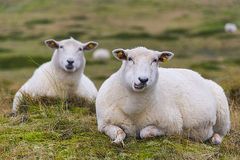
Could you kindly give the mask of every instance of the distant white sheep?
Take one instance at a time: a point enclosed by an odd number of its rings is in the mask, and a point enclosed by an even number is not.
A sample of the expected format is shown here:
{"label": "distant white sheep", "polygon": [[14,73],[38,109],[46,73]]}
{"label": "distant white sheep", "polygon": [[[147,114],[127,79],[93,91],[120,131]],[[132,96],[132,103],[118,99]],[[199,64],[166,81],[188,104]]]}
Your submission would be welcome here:
{"label": "distant white sheep", "polygon": [[111,138],[114,143],[121,144],[127,135],[133,136],[138,135],[142,138],[146,138],[165,135],[181,134],[198,141],[205,141],[211,138],[213,144],[220,144],[224,135],[230,130],[230,119],[228,102],[226,97],[222,88],[213,81],[205,79],[195,72],[187,69],[167,69],[158,67],[159,63],[170,60],[174,54],[167,51],[160,52],[147,49],[143,47],[138,47],[134,49],[117,49],[112,52],[117,59],[122,61],[122,65],[120,69],[104,82],[99,91],[96,101],[96,108],[98,128],[100,132],[103,132]]}
{"label": "distant white sheep", "polygon": [[93,59],[99,61],[104,61],[109,59],[110,57],[110,53],[107,49],[99,48],[101,49],[96,49],[93,54]]}
{"label": "distant white sheep", "polygon": [[72,38],[60,41],[56,41],[52,39],[44,41],[49,48],[55,49],[51,61],[43,64],[35,71],[33,75],[20,89],[16,94],[13,103],[13,107],[12,109],[13,113],[16,113],[18,109],[24,94],[27,94],[33,97],[44,96],[65,98],[73,95],[79,97],[86,99],[90,101],[94,101],[96,97],[97,93],[97,89],[93,83],[88,77],[84,75],[84,71],[86,60],[84,56],[84,51],[90,50],[96,48],[98,44],[92,41],[86,43],[82,43]]}
{"label": "distant white sheep", "polygon": [[237,28],[236,24],[232,23],[226,23],[224,27],[226,33],[227,32],[232,33],[237,32]]}

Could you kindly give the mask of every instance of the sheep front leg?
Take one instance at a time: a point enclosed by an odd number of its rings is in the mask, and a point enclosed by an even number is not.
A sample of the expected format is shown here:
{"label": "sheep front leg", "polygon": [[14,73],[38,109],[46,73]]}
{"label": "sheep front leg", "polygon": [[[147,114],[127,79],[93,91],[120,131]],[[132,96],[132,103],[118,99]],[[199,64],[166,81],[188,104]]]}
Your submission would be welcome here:
{"label": "sheep front leg", "polygon": [[107,135],[113,140],[112,143],[117,144],[121,144],[123,147],[124,145],[123,139],[124,140],[126,136],[126,134],[120,127],[113,125],[108,125],[104,127],[102,131]]}
{"label": "sheep front leg", "polygon": [[22,93],[19,91],[18,91],[15,96],[13,101],[12,116],[16,116],[20,103],[22,99]]}
{"label": "sheep front leg", "polygon": [[140,131],[140,135],[141,139],[151,138],[159,136],[164,135],[164,132],[158,129],[156,126],[151,125],[149,126],[148,126],[144,128]]}
{"label": "sheep front leg", "polygon": [[211,139],[212,144],[217,145],[221,144],[223,137],[224,136],[220,136],[220,135],[216,133],[214,134],[213,135]]}

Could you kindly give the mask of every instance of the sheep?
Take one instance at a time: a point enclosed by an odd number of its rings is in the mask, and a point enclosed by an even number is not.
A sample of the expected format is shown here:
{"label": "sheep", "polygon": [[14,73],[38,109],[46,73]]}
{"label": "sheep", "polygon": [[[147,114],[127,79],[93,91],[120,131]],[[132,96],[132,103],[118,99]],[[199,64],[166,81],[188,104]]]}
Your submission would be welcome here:
{"label": "sheep", "polygon": [[232,23],[226,23],[224,27],[225,31],[226,32],[233,33],[237,32],[237,28],[236,24]]}
{"label": "sheep", "polygon": [[223,89],[213,81],[205,79],[195,72],[189,69],[165,68],[158,67],[159,64],[169,60],[175,55],[171,52],[167,51],[155,51],[142,47],[138,47],[133,49],[116,49],[112,51],[114,57],[122,62],[120,69],[109,77],[102,85],[99,90],[96,100],[96,110],[98,130],[111,138],[115,144],[122,144],[126,136],[136,136],[143,139],[165,135],[181,135],[197,141],[202,141],[211,140],[213,144],[221,144],[224,135],[226,135],[230,128],[230,118],[228,102]]}
{"label": "sheep", "polygon": [[70,39],[66,39],[61,41],[57,41],[53,39],[46,40],[45,45],[55,50],[50,61],[43,64],[36,70],[32,76],[17,92],[14,97],[13,104],[12,113],[15,115],[18,110],[20,104],[23,99],[24,93],[32,97],[39,97],[43,96],[48,97],[53,97],[66,98],[71,96],[75,96],[83,98],[90,101],[95,101],[97,93],[97,89],[93,83],[88,77],[84,75],[84,71],[86,60],[84,56],[84,52],[95,48],[98,46],[98,42],[91,41],[86,43],[82,43],[78,41],[71,37]]}
{"label": "sheep", "polygon": [[95,50],[93,54],[93,59],[99,61],[105,61],[109,59],[110,58],[110,54],[108,50],[106,49],[101,48],[96,50]]}

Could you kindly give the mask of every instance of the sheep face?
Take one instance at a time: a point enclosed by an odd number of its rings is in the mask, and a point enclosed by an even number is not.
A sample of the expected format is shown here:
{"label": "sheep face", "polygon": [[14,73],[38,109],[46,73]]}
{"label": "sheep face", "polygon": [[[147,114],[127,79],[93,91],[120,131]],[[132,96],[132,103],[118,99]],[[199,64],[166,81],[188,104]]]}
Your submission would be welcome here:
{"label": "sheep face", "polygon": [[85,66],[85,62],[84,51],[93,49],[97,47],[97,42],[95,42],[91,41],[86,43],[82,43],[72,38],[69,39],[60,41],[56,41],[52,39],[48,40],[45,41],[46,45],[51,48],[55,49],[54,55],[53,55],[52,59],[55,65],[56,65],[62,69],[67,72],[74,72],[84,67]]}
{"label": "sheep face", "polygon": [[136,47],[138,48],[123,50],[125,49],[117,49],[113,50],[113,53],[114,57],[118,59],[123,61],[122,68],[122,78],[125,86],[129,89],[135,92],[141,92],[148,89],[148,88],[152,88],[157,82],[158,78],[158,67],[159,63],[164,62],[172,58],[174,54],[170,52],[166,51],[161,52],[157,51],[150,50],[146,48],[142,47]]}

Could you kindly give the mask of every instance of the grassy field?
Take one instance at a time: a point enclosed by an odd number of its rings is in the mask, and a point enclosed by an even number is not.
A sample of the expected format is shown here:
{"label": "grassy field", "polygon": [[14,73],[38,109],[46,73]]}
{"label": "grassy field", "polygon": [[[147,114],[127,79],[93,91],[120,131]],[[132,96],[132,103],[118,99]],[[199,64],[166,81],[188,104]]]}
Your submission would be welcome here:
{"label": "grassy field", "polygon": [[[52,1],[46,0],[9,0],[0,2],[0,19],[1,23],[0,30],[0,159],[205,159],[240,159],[240,100],[240,33],[229,34],[224,32],[224,23],[233,22],[240,26],[240,2],[233,0],[210,1],[206,0],[199,1],[189,0],[182,1],[172,0],[120,0],[75,0],[71,1],[65,0]],[[84,42],[94,40],[100,43],[99,47],[111,50],[115,48],[132,48],[138,46],[145,46],[152,49],[161,50],[169,50],[175,53],[175,57],[162,67],[180,67],[189,68],[197,71],[207,78],[212,79],[222,85],[229,99],[231,113],[232,129],[220,146],[214,146],[209,143],[199,143],[179,137],[164,137],[148,140],[137,140],[133,138],[127,138],[125,148],[112,145],[110,139],[97,131],[95,114],[87,107],[73,104],[66,109],[65,104],[60,101],[52,105],[30,103],[28,113],[12,117],[7,116],[10,111],[14,94],[40,64],[50,60],[53,51],[44,46],[43,41],[50,38],[58,40],[69,38],[69,35]],[[98,88],[105,79],[119,68],[120,64],[117,60],[112,59],[104,63],[95,62],[91,57],[92,53],[86,53],[87,63],[85,73],[94,81]]]}

